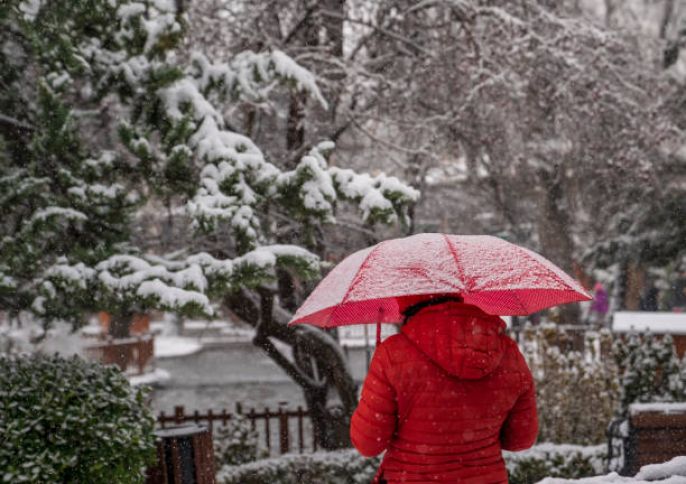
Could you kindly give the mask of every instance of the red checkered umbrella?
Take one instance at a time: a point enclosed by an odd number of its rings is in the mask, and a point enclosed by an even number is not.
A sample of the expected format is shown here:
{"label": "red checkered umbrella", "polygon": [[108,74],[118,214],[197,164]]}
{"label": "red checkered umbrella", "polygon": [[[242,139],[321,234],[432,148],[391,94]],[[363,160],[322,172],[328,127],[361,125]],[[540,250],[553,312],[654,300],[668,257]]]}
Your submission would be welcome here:
{"label": "red checkered umbrella", "polygon": [[495,237],[487,236],[465,236],[425,233],[404,238],[388,240],[354,253],[343,260],[324,278],[298,310],[290,324],[306,323],[325,328],[354,324],[377,323],[400,323],[403,318],[402,312],[410,306],[425,299],[440,296],[456,296],[492,315],[526,315],[555,305],[592,299],[581,285],[548,260],[531,251]]}

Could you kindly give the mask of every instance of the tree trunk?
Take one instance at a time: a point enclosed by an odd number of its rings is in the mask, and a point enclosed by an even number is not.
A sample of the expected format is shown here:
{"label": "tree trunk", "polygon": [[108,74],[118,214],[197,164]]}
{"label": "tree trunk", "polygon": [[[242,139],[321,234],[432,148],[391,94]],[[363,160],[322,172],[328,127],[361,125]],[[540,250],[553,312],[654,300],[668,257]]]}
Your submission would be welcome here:
{"label": "tree trunk", "polygon": [[623,309],[631,311],[638,311],[640,307],[642,292],[645,285],[645,268],[640,264],[634,261],[630,261],[627,265],[626,269],[625,286],[623,305]]}
{"label": "tree trunk", "polygon": [[[308,326],[288,327],[288,322],[297,305],[295,286],[291,274],[284,270],[277,270],[277,290],[281,305],[274,305],[274,292],[263,288],[253,292],[244,290],[227,296],[225,302],[236,314],[257,329],[253,343],[262,349],[303,390],[304,398],[311,416],[316,440],[319,446],[328,450],[350,446],[348,426],[350,418],[357,405],[357,387],[348,368],[346,359],[333,337],[322,330]],[[326,32],[326,46],[334,56],[343,57],[343,14],[338,18],[325,17],[319,14],[321,10],[344,13],[346,0],[324,0],[310,4],[302,22],[283,40],[285,44],[293,43],[305,51],[320,47],[320,34],[323,28]],[[299,153],[306,148],[306,134],[305,117],[308,97],[305,93],[297,92],[290,95],[290,100],[285,137],[285,143],[289,158],[285,168],[293,169],[300,159]],[[320,230],[305,245],[320,256],[325,253]],[[281,353],[271,340],[276,339],[290,346],[293,355],[292,359]],[[329,389],[334,389],[340,399],[340,407],[329,406]],[[330,115],[335,118],[335,100],[332,101]],[[281,243],[298,243],[292,239],[277,241]]]}
{"label": "tree trunk", "polygon": [[[538,171],[539,184],[542,188],[539,202],[538,235],[543,255],[549,259],[567,273],[571,273],[573,268],[573,243],[570,232],[570,223],[569,214],[561,205],[564,201],[565,194],[562,184],[562,167],[556,167],[553,172],[542,170]],[[568,304],[560,307],[561,322],[567,324],[580,324],[580,309],[578,304]]]}
{"label": "tree trunk", "polygon": [[288,311],[293,312],[297,309],[297,301],[295,295],[295,287],[293,277],[289,272],[283,269],[277,269],[276,273],[277,275],[277,280],[279,299],[282,306]]}
{"label": "tree trunk", "polygon": [[[244,291],[227,295],[224,300],[225,304],[241,318],[257,330],[253,343],[265,351],[268,356],[297,384],[302,388],[305,401],[312,418],[316,441],[321,448],[332,449],[350,446],[348,431],[350,418],[357,405],[357,386],[351,374],[344,356],[334,339],[324,331],[310,326],[287,327],[287,324],[291,317],[291,313],[274,304],[274,293],[265,289],[259,289],[259,295],[252,292]],[[292,348],[293,360],[280,352],[271,340],[276,339]],[[328,397],[330,388],[336,391],[341,402],[339,406],[330,406]]]}
{"label": "tree trunk", "polygon": [[[290,95],[290,100],[289,111],[287,121],[286,146],[289,153],[293,153],[302,147],[305,141],[305,110],[307,99],[306,93],[297,92]],[[298,160],[297,158],[293,160],[297,166]],[[288,166],[287,169],[293,169],[295,166]]]}
{"label": "tree trunk", "polygon": [[123,311],[111,315],[109,330],[109,336],[116,338],[126,338],[130,336],[130,330],[134,315],[133,312]]}
{"label": "tree trunk", "polygon": [[673,15],[674,11],[674,0],[665,0],[662,15],[660,20],[659,33],[659,39],[667,39],[667,34],[668,28],[672,20]]}
{"label": "tree trunk", "polygon": [[667,39],[670,24],[674,20],[672,19],[674,12],[674,0],[665,0],[662,17],[660,22],[659,35],[660,39],[667,41],[663,51],[663,60],[662,65],[663,69],[667,69],[678,61],[681,44],[682,36],[682,31],[677,32],[676,38]]}
{"label": "tree trunk", "polygon": [[[407,161],[407,165],[404,173],[405,177],[409,182],[412,187],[422,192],[424,188],[423,178],[424,178],[425,167],[421,155],[415,154],[409,157]],[[408,204],[407,213],[409,223],[406,230],[406,235],[414,235],[416,228],[416,208],[417,202]]]}

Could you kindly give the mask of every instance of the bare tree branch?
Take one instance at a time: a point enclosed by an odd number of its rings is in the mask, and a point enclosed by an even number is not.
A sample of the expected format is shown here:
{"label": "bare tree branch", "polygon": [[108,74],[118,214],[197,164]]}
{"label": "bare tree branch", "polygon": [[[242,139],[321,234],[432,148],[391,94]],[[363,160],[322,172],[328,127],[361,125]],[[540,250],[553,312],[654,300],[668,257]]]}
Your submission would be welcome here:
{"label": "bare tree branch", "polygon": [[433,57],[434,53],[426,49],[410,39],[406,37],[373,24],[362,20],[355,19],[345,15],[341,15],[337,12],[333,12],[325,10],[320,10],[322,15],[346,21],[351,23],[355,23],[372,29],[386,36],[402,43],[411,48],[418,53],[421,53],[428,56]]}

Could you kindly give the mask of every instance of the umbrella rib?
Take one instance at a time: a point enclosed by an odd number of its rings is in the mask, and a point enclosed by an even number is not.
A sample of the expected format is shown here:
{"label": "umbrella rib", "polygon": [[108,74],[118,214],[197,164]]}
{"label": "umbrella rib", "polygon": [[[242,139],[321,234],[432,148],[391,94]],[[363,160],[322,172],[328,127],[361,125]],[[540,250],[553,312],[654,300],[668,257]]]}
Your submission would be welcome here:
{"label": "umbrella rib", "polygon": [[[565,281],[551,268],[547,268],[549,272],[555,280],[568,290],[575,291],[574,287],[569,284]],[[519,252],[529,259],[539,264],[543,265],[542,261],[531,255],[528,250],[522,247],[516,246],[519,250]],[[551,262],[549,263],[560,270],[554,263]]]}
{"label": "umbrella rib", "polygon": [[335,305],[339,307],[346,303],[350,294],[354,288],[361,278],[361,274],[363,270],[368,264],[374,253],[379,250],[379,249],[384,242],[382,241],[375,246],[369,253],[358,269],[346,293],[339,304]]}
{"label": "umbrella rib", "polygon": [[514,298],[519,302],[520,306],[524,312],[524,313],[528,313],[528,309],[527,308],[519,296],[520,295],[516,292],[518,291],[512,291]]}
{"label": "umbrella rib", "polygon": [[460,280],[459,282],[464,285],[465,284],[464,271],[459,262],[457,254],[455,249],[450,242],[449,238],[444,234],[442,234],[443,239],[455,262],[456,268],[458,272],[458,276]]}

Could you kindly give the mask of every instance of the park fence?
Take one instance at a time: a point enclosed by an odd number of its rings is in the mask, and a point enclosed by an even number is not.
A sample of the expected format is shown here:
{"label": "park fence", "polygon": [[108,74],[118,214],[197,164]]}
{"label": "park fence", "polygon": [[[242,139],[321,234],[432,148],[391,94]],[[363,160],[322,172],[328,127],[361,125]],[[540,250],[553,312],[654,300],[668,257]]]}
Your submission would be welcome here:
{"label": "park fence", "polygon": [[162,428],[192,422],[197,424],[205,423],[211,432],[215,425],[227,425],[238,417],[246,418],[250,423],[251,429],[258,434],[258,445],[272,455],[284,454],[295,451],[301,453],[318,450],[318,445],[313,430],[309,412],[300,406],[293,410],[287,409],[282,406],[274,410],[266,407],[261,411],[256,411],[253,407],[246,413],[241,404],[237,403],[234,411],[230,413],[227,409],[215,410],[210,409],[203,413],[196,410],[188,414],[183,406],[175,406],[172,414],[160,413],[157,418],[158,425]]}

